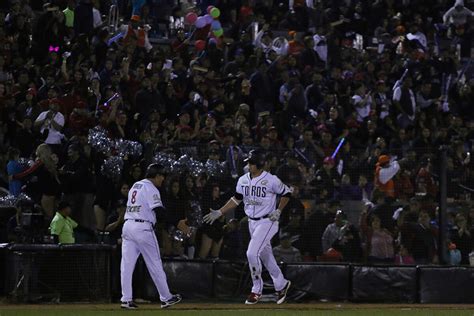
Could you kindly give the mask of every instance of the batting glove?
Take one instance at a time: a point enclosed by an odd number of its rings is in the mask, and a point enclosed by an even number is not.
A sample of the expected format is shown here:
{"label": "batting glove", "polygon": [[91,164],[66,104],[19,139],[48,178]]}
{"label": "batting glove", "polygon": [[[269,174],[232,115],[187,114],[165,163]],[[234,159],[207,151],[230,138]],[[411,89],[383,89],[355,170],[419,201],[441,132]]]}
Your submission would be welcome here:
{"label": "batting glove", "polygon": [[220,210],[216,210],[210,209],[210,212],[203,217],[203,221],[208,224],[211,225],[212,225],[214,221],[218,219],[218,218],[222,216],[222,211]]}
{"label": "batting glove", "polygon": [[281,210],[279,209],[277,209],[275,210],[269,214],[269,219],[272,221],[278,221],[281,215]]}

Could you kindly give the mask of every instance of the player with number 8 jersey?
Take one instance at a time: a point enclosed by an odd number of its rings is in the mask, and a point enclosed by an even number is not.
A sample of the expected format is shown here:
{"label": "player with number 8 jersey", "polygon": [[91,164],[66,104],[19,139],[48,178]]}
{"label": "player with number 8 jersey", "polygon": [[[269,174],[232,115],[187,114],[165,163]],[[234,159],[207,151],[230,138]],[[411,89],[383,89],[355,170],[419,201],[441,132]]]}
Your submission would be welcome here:
{"label": "player with number 8 jersey", "polygon": [[[238,179],[235,195],[219,210],[212,210],[204,217],[204,221],[211,224],[222,215],[238,206],[243,200],[244,210],[249,219],[249,229],[251,237],[247,252],[247,256],[253,282],[252,290],[245,303],[250,304],[255,304],[260,300],[263,288],[262,271],[262,262],[272,278],[276,292],[278,305],[284,302],[291,282],[285,279],[273,255],[271,244],[271,239],[278,231],[278,221],[282,211],[288,202],[291,194],[291,189],[281,182],[279,178],[263,170],[266,162],[266,155],[254,149],[246,161],[249,165],[249,172]],[[278,197],[280,197],[278,208],[276,206]]]}
{"label": "player with number 8 jersey", "polygon": [[181,295],[172,295],[169,290],[165,273],[162,266],[158,242],[155,234],[154,227],[156,223],[156,212],[163,212],[164,210],[159,190],[165,178],[165,174],[163,166],[156,164],[152,164],[147,168],[145,179],[134,183],[129,193],[128,200],[124,217],[125,221],[122,234],[122,245],[121,278],[122,292],[121,307],[127,309],[136,309],[137,305],[133,302],[132,291],[132,278],[136,262],[140,254],[142,255],[150,275],[159,292],[162,308],[167,308],[181,301]]}

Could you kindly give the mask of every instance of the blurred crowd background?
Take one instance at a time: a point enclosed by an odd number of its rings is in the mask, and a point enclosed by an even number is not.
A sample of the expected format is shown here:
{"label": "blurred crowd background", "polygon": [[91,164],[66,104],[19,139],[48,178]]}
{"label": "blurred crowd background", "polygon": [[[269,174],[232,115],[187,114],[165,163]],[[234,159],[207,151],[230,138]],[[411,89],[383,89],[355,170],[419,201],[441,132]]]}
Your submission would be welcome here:
{"label": "blurred crowd background", "polygon": [[0,182],[4,195],[0,200],[4,208],[16,206],[16,213],[7,221],[2,239],[25,243],[32,234],[47,235],[52,218],[69,218],[78,223],[71,243],[105,242],[119,245],[128,190],[135,181],[142,179],[146,166],[153,161],[165,164],[170,172],[162,192],[166,209],[156,228],[164,257],[242,259],[248,242],[247,220],[241,209],[211,226],[202,225],[202,214],[219,207],[234,193],[237,178],[245,172],[244,159],[251,149],[261,148],[269,154],[266,168],[294,188],[294,194],[281,219],[279,237],[274,241],[276,257],[281,261],[340,261],[407,264],[439,262],[439,180],[442,152],[447,154],[448,251],[451,264],[468,264],[474,236],[474,205],[470,199],[474,188],[474,168],[470,156],[474,143],[474,84],[471,58],[473,1],[447,0],[330,0],[202,0],[50,0],[6,0],[0,2]]}

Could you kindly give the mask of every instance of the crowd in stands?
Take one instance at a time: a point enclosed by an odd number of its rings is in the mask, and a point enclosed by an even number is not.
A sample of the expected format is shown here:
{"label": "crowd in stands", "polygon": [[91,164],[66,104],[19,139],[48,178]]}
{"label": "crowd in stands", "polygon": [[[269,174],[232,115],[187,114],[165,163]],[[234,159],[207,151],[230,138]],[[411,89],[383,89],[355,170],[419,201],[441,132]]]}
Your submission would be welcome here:
{"label": "crowd in stands", "polygon": [[[0,185],[12,195],[28,194],[45,218],[45,226],[55,231],[74,222],[75,242],[108,242],[119,244],[128,191],[132,184],[143,177],[146,166],[163,152],[178,158],[184,155],[203,161],[219,161],[226,170],[222,175],[171,170],[162,191],[166,213],[161,215],[156,229],[164,257],[240,259],[244,256],[248,240],[247,223],[242,209],[210,226],[192,227],[189,216],[197,207],[204,213],[219,206],[234,193],[237,177],[246,172],[243,160],[251,149],[261,148],[269,154],[265,168],[278,176],[295,190],[280,222],[280,239],[275,241],[275,256],[282,261],[342,261],[409,264],[439,263],[438,220],[442,151],[447,153],[447,200],[456,204],[449,214],[449,251],[462,254],[454,263],[468,264],[474,241],[474,206],[469,198],[474,186],[474,161],[469,157],[474,145],[474,81],[471,62],[473,1],[451,0],[314,0],[234,1],[76,0],[0,0]],[[90,129],[99,126],[107,131],[109,138],[138,142],[143,146],[140,157],[122,156],[121,177],[113,177],[102,169],[105,160],[116,155],[113,147],[106,153],[97,150],[89,141]],[[190,11],[203,16],[211,5],[219,8],[223,34],[216,37],[209,24],[199,29],[185,20]],[[116,27],[108,24],[111,5],[118,10],[120,21]],[[21,216],[21,211],[8,223],[13,236]],[[351,206],[359,210],[354,220]],[[24,159],[35,161],[25,166]],[[176,231],[184,227],[184,236]]]}

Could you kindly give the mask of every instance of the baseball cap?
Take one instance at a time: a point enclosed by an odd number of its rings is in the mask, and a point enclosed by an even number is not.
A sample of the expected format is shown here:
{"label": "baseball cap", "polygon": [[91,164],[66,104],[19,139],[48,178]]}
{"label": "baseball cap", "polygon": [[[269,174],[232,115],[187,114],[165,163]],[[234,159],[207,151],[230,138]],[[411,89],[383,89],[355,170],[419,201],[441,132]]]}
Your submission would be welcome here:
{"label": "baseball cap", "polygon": [[249,111],[250,109],[249,105],[245,103],[243,103],[239,105],[239,108],[242,110]]}
{"label": "baseball cap", "polygon": [[382,166],[385,165],[390,162],[390,157],[387,155],[380,155],[378,159],[378,163]]}

